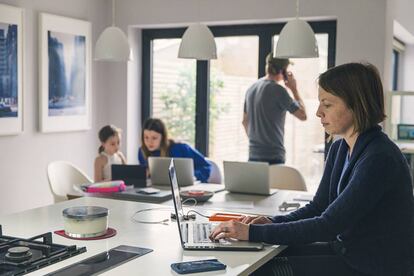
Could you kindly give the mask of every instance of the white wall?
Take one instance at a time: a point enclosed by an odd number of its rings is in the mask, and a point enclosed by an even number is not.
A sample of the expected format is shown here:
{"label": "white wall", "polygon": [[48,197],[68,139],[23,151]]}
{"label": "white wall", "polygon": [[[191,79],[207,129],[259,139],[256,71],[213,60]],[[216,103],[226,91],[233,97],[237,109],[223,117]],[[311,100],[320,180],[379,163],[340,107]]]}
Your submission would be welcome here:
{"label": "white wall", "polygon": [[24,8],[24,64],[23,68],[24,96],[24,133],[14,136],[0,136],[0,214],[8,213],[49,204],[53,202],[46,176],[46,167],[49,162],[56,160],[67,160],[74,163],[84,170],[91,176],[93,172],[93,161],[96,155],[98,145],[97,130],[108,121],[107,111],[108,103],[106,99],[109,65],[92,62],[92,69],[92,129],[87,131],[45,134],[38,131],[38,116],[39,112],[38,103],[38,24],[38,13],[43,12],[86,20],[92,22],[92,39],[93,45],[99,34],[110,22],[110,3],[106,0],[30,0],[10,1],[1,0],[0,3]]}
{"label": "white wall", "polygon": [[[295,16],[295,1],[289,0],[185,0],[155,0],[149,1],[139,0],[118,0],[116,11],[116,24],[124,30],[136,28],[137,30],[152,26],[181,26],[199,20],[208,24],[256,23],[284,21]],[[376,65],[383,74],[385,65],[386,42],[392,34],[392,27],[385,28],[390,24],[387,20],[386,8],[387,0],[309,0],[300,2],[300,16],[310,20],[328,19],[337,18],[337,32],[336,65],[352,61],[368,61]],[[140,81],[131,80],[127,86],[127,77],[133,79],[141,76],[141,61],[138,56],[129,66],[129,73],[126,66],[111,67],[114,79],[113,86],[122,91],[122,99],[114,95],[112,100],[124,108],[129,96],[132,95],[136,102],[140,97]],[[120,126],[129,132],[134,131],[135,133],[128,136],[135,146],[128,147],[128,157],[130,161],[135,157],[138,137],[140,125],[139,116],[127,119],[128,110],[112,109],[109,114]],[[130,104],[129,108],[139,108],[140,104],[135,106]],[[137,51],[141,52],[139,43]],[[123,94],[127,89],[129,94]]]}
{"label": "white wall", "polygon": [[414,1],[410,0],[388,0],[392,3],[393,7],[394,13],[393,17],[408,31],[413,35],[414,35],[414,22],[413,17],[414,5]]}

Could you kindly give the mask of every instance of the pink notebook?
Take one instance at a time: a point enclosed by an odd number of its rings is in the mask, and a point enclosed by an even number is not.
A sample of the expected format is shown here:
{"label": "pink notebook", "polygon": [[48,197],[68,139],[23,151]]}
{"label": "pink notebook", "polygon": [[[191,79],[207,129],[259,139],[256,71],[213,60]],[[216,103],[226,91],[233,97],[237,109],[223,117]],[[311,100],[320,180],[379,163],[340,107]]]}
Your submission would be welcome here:
{"label": "pink notebook", "polygon": [[106,193],[121,192],[125,190],[126,188],[124,181],[120,180],[115,180],[113,181],[98,182],[96,183],[86,185],[82,185],[82,190],[88,193]]}

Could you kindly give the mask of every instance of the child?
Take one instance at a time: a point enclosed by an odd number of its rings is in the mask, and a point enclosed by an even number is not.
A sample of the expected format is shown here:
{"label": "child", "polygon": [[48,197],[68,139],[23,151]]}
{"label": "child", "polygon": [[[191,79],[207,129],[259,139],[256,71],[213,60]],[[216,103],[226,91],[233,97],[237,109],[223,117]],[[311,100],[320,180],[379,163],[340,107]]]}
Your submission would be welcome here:
{"label": "child", "polygon": [[211,165],[199,151],[184,143],[180,143],[168,138],[167,130],[163,122],[160,119],[150,118],[144,122],[141,138],[141,148],[139,149],[138,158],[141,165],[148,166],[147,160],[149,156],[174,157],[192,158],[194,161],[194,173],[196,178],[203,183],[207,183],[211,172]]}
{"label": "child", "polygon": [[112,125],[106,125],[100,130],[98,135],[101,145],[98,150],[99,154],[95,159],[94,168],[94,178],[95,182],[111,180],[111,168],[112,164],[126,164],[126,160],[123,154],[119,151],[121,135],[121,130]]}

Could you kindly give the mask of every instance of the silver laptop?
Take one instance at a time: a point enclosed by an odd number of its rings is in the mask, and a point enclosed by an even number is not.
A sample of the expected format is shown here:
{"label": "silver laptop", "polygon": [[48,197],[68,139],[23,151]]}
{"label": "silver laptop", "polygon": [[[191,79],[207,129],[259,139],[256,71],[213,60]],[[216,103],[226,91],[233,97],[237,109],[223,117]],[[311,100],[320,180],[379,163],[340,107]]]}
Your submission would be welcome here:
{"label": "silver laptop", "polygon": [[224,175],[225,189],[231,192],[251,194],[270,195],[276,192],[278,190],[270,188],[269,169],[269,164],[265,162],[242,162],[224,161]]}
{"label": "silver laptop", "polygon": [[[148,157],[148,163],[152,185],[165,185],[169,186],[170,182],[168,172],[169,166],[171,162],[172,158],[168,157]],[[187,186],[195,184],[194,171],[193,159],[189,158],[174,158],[177,173],[177,177],[181,186]]]}
{"label": "silver laptop", "polygon": [[175,165],[175,157],[171,162],[168,170],[175,211],[180,237],[182,247],[186,250],[220,250],[243,251],[257,251],[263,249],[263,244],[250,242],[239,241],[232,239],[224,239],[217,241],[212,241],[208,238],[210,233],[216,224],[209,222],[202,223],[190,222],[184,222],[183,219],[184,213],[181,202],[179,184],[177,177]]}

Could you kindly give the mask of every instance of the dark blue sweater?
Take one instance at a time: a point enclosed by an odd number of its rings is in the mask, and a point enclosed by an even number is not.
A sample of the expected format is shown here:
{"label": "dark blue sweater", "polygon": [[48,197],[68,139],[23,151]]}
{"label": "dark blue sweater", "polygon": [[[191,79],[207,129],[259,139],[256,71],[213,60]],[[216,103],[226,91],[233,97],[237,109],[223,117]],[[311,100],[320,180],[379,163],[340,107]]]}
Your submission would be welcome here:
{"label": "dark blue sweater", "polygon": [[[207,183],[207,181],[210,175],[211,169],[211,165],[200,152],[186,144],[182,143],[172,143],[169,148],[169,157],[184,158],[192,158],[194,162],[194,173],[196,178],[203,183]],[[147,160],[144,156],[142,152],[141,147],[138,154],[139,164],[147,166]],[[160,156],[160,152],[158,149],[157,151],[151,152],[151,156]]]}
{"label": "dark blue sweater", "polygon": [[282,244],[286,245],[303,244],[321,241],[333,241],[339,239],[343,248],[340,254],[348,264],[357,270],[372,275],[403,275],[414,269],[414,202],[411,176],[407,162],[396,145],[382,132],[379,126],[359,135],[349,161],[349,165],[345,171],[341,181],[339,197],[336,192],[348,149],[347,143],[343,139],[333,143],[329,152],[324,173],[314,200],[302,208],[285,216],[277,216],[272,218],[273,224],[250,226],[249,237],[250,241],[261,241],[273,244]]}

